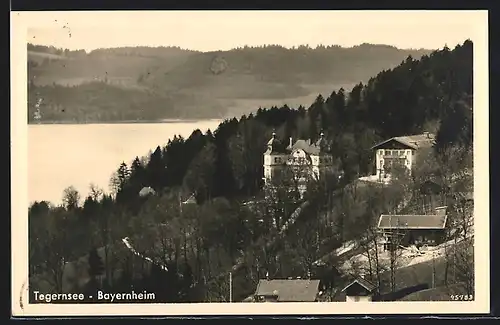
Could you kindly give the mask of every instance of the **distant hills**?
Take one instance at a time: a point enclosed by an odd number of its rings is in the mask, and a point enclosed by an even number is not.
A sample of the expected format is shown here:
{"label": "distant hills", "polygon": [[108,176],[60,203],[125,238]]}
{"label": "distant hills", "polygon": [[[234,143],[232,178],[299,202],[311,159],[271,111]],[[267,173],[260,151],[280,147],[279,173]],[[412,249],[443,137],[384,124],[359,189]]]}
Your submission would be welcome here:
{"label": "distant hills", "polygon": [[428,54],[432,50],[402,50],[391,46],[366,44],[348,48],[337,46],[320,46],[313,49],[305,46],[289,49],[275,45],[239,48],[227,51],[201,52],[172,47],[131,47],[100,49],[87,53],[83,50],[73,51],[51,47],[28,44],[28,97],[29,122],[71,122],[75,123],[150,120],[177,118],[222,118],[241,115],[265,106],[287,104],[291,106],[308,105],[319,94],[329,95],[332,90],[342,88],[349,90],[357,83],[364,82],[381,71],[395,67],[409,56],[416,59]]}

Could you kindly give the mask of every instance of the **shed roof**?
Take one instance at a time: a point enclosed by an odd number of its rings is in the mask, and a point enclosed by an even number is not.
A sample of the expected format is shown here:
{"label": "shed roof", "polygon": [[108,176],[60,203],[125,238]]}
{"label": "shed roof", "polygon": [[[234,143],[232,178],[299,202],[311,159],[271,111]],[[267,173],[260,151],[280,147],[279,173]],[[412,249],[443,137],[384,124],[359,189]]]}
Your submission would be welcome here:
{"label": "shed roof", "polygon": [[379,218],[378,224],[378,228],[385,229],[444,229],[446,224],[447,217],[446,214],[424,215],[386,215],[382,214]]}
{"label": "shed roof", "polygon": [[290,280],[260,280],[256,290],[255,295],[262,296],[273,296],[277,295],[278,297],[277,301],[282,302],[311,302],[315,301],[317,296],[320,280],[300,280],[296,279]]}

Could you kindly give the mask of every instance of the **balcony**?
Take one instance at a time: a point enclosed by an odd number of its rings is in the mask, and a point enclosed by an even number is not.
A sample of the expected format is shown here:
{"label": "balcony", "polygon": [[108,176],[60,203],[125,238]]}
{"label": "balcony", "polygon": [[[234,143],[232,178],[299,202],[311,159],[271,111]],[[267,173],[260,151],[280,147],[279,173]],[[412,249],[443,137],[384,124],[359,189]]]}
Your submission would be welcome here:
{"label": "balcony", "polygon": [[405,154],[384,154],[383,157],[385,159],[406,159],[407,157],[407,155]]}

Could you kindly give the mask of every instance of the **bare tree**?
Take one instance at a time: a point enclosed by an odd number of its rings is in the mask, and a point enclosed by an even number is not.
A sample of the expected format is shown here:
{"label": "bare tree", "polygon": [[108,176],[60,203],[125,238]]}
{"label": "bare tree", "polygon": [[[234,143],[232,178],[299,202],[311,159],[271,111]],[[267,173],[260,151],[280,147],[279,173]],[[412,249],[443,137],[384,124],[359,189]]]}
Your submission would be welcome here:
{"label": "bare tree", "polygon": [[96,202],[100,201],[105,191],[96,185],[97,184],[91,183],[89,187],[90,188],[90,192],[89,195],[92,199],[92,200]]}
{"label": "bare tree", "polygon": [[80,199],[80,195],[76,188],[72,186],[68,186],[63,192],[63,201],[64,207],[68,210],[78,208],[79,203]]}
{"label": "bare tree", "polygon": [[67,230],[70,216],[65,210],[57,209],[46,216],[45,226],[40,234],[39,241],[37,245],[39,249],[37,251],[41,256],[41,260],[43,260],[42,269],[48,276],[49,283],[53,284],[54,292],[63,292],[63,279],[65,264],[71,257],[71,248],[68,244],[69,239]]}
{"label": "bare tree", "polygon": [[368,275],[371,280],[376,282],[378,288],[381,284],[381,274],[384,272],[383,267],[380,261],[378,246],[379,245],[378,240],[379,235],[374,225],[369,225],[366,229],[359,241],[359,245],[362,247],[363,251],[368,260]]}
{"label": "bare tree", "polygon": [[402,251],[400,246],[404,237],[408,234],[404,231],[401,226],[403,225],[398,224],[396,228],[392,232],[390,236],[389,251],[389,268],[390,276],[391,292],[396,292],[396,278],[397,270],[400,266],[400,259],[402,255]]}
{"label": "bare tree", "polygon": [[265,208],[265,216],[271,216],[273,225],[276,231],[279,232],[281,228],[287,221],[291,214],[294,210],[299,199],[299,189],[293,169],[285,166],[264,186],[264,190],[265,198],[264,202]]}
{"label": "bare tree", "polygon": [[472,185],[472,175],[463,174],[455,181],[455,190],[452,195],[454,200],[452,207],[451,215],[453,219],[451,223],[454,242],[454,246],[452,251],[453,257],[454,280],[464,284],[468,294],[472,294],[474,290],[474,259],[473,252],[474,234],[473,230],[474,218],[473,212],[474,206],[473,200],[468,198]]}

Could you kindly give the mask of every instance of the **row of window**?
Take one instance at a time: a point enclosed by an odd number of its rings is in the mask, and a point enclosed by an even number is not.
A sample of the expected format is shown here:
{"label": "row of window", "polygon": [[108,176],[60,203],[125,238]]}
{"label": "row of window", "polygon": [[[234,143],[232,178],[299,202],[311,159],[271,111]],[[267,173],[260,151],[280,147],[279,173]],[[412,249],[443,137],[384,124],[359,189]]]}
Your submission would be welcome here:
{"label": "row of window", "polygon": [[396,165],[405,165],[409,166],[410,165],[410,161],[407,159],[382,159],[379,164],[381,168],[384,167],[384,161],[386,167]]}
{"label": "row of window", "polygon": [[387,156],[394,155],[405,155],[405,151],[406,151],[406,155],[410,155],[411,154],[411,150],[379,150],[379,153]]}
{"label": "row of window", "polygon": [[[291,162],[299,164],[305,164],[306,162],[306,158],[304,157],[294,157],[289,159],[289,162]],[[331,157],[319,157],[319,162],[320,164],[327,163],[331,163],[333,162],[333,158]],[[281,163],[283,162],[281,157],[274,157],[274,163],[277,164]]]}

